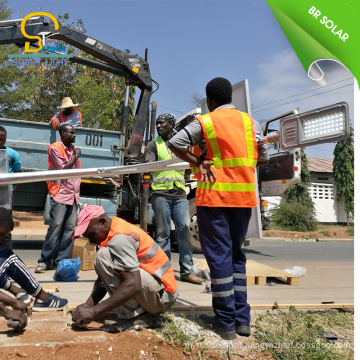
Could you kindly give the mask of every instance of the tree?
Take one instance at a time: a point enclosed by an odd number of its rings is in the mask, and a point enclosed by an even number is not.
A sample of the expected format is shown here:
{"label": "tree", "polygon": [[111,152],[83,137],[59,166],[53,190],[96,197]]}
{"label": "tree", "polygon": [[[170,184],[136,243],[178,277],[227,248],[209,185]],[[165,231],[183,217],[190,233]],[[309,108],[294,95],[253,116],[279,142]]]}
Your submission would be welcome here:
{"label": "tree", "polygon": [[[77,70],[76,84],[74,86],[73,90],[76,94],[76,98],[81,104],[80,108],[83,115],[83,122],[84,126],[112,130],[119,130],[121,114],[121,110],[125,100],[125,90],[126,84],[124,78],[99,70],[84,66],[80,66]],[[128,127],[132,126],[135,103],[134,97],[136,88],[130,85],[129,107],[130,109],[129,114]],[[85,56],[85,52],[81,54]],[[89,57],[95,59],[95,57]]]}
{"label": "tree", "polygon": [[308,186],[311,182],[311,177],[310,172],[307,166],[307,158],[305,152],[301,148],[301,183],[293,185],[288,189],[287,194],[287,201],[294,201],[310,207],[314,210],[314,204],[308,191]]}
{"label": "tree", "polygon": [[191,100],[191,104],[198,108],[199,107],[201,107],[201,100],[204,98],[198,93],[193,93],[189,95],[189,96]]}
{"label": "tree", "polygon": [[[27,72],[26,69],[17,67],[13,62],[8,59],[8,54],[14,54],[19,53],[19,48],[14,45],[0,45],[0,113],[0,117],[15,117],[18,113],[26,110],[29,106],[27,100],[33,92],[34,87],[38,85],[41,79],[35,77]],[[12,14],[11,10],[7,8],[7,0],[0,0],[0,20],[6,20],[10,18]]]}
{"label": "tree", "polygon": [[311,182],[311,177],[310,172],[307,166],[307,160],[305,152],[301,148],[301,182],[290,187],[287,192],[287,200],[271,211],[271,217],[274,222],[285,229],[296,231],[304,231],[316,229],[317,225],[314,204],[308,192],[308,186]]}
{"label": "tree", "polygon": [[349,224],[350,217],[354,218],[354,157],[353,134],[353,129],[351,126],[349,137],[343,140],[337,142],[334,150],[333,171],[336,188],[336,200],[344,200],[344,206],[347,217],[347,221]]}
{"label": "tree", "polygon": [[[81,65],[68,63],[65,65],[52,67],[46,66],[46,61],[42,60],[41,66],[28,66],[18,67],[7,60],[7,54],[20,52],[16,46],[9,46],[0,54],[0,93],[1,97],[0,104],[0,116],[42,122],[48,122],[51,117],[59,111],[58,107],[64,97],[70,96],[74,102],[80,103],[79,108],[83,115],[83,126],[113,130],[119,130],[121,108],[124,102],[125,90],[125,79],[99,70]],[[57,15],[59,22],[64,25],[83,33],[87,33],[81,18],[71,23],[69,13],[62,15]],[[79,56],[97,59],[88,54],[59,40],[51,40],[55,45],[66,46],[68,52]],[[134,114],[135,102],[134,98],[135,92],[135,87],[131,86],[130,91],[129,107],[130,107],[128,127],[132,125]],[[5,19],[11,15],[11,10],[6,9],[6,0],[0,0],[0,8],[1,14]]]}

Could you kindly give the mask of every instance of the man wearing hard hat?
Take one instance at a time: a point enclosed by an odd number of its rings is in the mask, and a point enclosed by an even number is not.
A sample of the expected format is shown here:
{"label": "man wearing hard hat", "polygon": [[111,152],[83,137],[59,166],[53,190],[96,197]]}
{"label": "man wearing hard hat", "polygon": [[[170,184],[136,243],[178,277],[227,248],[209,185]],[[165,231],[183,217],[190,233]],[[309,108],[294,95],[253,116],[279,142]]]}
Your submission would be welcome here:
{"label": "man wearing hard hat", "polygon": [[56,130],[62,125],[67,124],[71,125],[75,127],[82,126],[82,114],[75,107],[80,104],[74,104],[70,97],[66,97],[62,100],[62,104],[58,108],[64,110],[53,116],[48,124],[51,124],[52,128]]}

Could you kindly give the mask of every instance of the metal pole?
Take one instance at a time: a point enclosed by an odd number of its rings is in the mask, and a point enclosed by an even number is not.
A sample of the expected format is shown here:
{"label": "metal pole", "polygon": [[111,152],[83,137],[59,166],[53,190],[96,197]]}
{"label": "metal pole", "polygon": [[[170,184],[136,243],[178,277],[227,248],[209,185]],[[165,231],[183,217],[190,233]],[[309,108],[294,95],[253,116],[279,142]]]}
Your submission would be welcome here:
{"label": "metal pole", "polygon": [[151,104],[151,117],[150,134],[150,139],[148,140],[153,140],[155,136],[155,126],[156,118],[157,106],[157,102],[155,101],[154,100]]}
{"label": "metal pole", "polygon": [[150,179],[150,175],[144,174],[143,175],[141,192],[140,205],[140,228],[146,232],[147,231],[148,215],[148,205],[149,195]]}
{"label": "metal pole", "polygon": [[126,130],[128,121],[129,113],[129,105],[128,107],[129,100],[130,86],[127,82],[126,84],[125,95],[124,104],[121,111],[121,116],[120,131],[123,131],[126,137]]}

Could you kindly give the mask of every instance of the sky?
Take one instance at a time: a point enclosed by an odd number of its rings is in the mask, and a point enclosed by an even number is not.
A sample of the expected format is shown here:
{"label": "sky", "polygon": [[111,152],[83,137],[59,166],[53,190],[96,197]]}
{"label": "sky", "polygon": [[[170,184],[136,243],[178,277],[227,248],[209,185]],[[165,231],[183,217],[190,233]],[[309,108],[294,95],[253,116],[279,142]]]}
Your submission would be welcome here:
{"label": "sky", "polygon": [[[31,12],[41,9],[55,15],[69,13],[72,20],[82,19],[89,36],[121,50],[129,49],[131,53],[144,57],[145,49],[148,48],[148,59],[152,78],[160,84],[159,90],[153,94],[151,101],[157,101],[157,114],[169,112],[179,117],[195,107],[191,102],[191,94],[197,94],[205,98],[205,87],[208,81],[217,76],[226,77],[233,85],[244,79],[248,79],[250,92],[251,114],[260,123],[283,112],[297,108],[302,112],[328,105],[341,101],[347,101],[350,107],[350,119],[354,118],[353,83],[352,74],[340,64],[325,60],[320,63],[328,80],[328,85],[324,87],[318,86],[309,78],[272,13],[265,0],[149,0],[145,1],[125,0],[113,1],[109,0],[97,1],[92,0],[32,1],[8,0],[8,7],[13,10],[13,18],[21,18]],[[334,143],[307,147],[306,154],[310,157],[333,158]]]}

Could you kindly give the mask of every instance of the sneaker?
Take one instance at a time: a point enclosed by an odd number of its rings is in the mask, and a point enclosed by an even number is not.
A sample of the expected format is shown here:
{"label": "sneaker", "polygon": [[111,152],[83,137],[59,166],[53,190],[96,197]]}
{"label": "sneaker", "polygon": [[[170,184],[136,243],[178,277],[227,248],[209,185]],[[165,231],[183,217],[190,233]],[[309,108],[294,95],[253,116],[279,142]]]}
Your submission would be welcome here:
{"label": "sneaker", "polygon": [[215,316],[210,316],[205,314],[201,314],[199,318],[204,327],[208,328],[212,330],[216,333],[223,339],[228,340],[232,340],[236,339],[236,333],[234,329],[230,330],[222,328],[222,327],[217,324],[217,320]]}
{"label": "sneaker", "polygon": [[33,297],[26,292],[22,292],[24,293],[20,293],[16,295],[16,298],[17,300],[22,302],[26,304],[31,304],[33,301],[34,300]]}
{"label": "sneaker", "polygon": [[181,275],[181,279],[183,282],[187,282],[195,284],[200,285],[203,283],[203,279],[193,274],[188,274],[190,275],[182,276]]}
{"label": "sneaker", "polygon": [[243,336],[245,336],[246,337],[251,335],[251,330],[249,325],[238,325],[235,327],[235,331],[238,335]]}
{"label": "sneaker", "polygon": [[49,294],[49,298],[47,300],[43,301],[37,298],[33,307],[33,311],[51,311],[63,309],[68,303],[68,301],[69,300],[60,298],[52,294]]}
{"label": "sneaker", "polygon": [[51,265],[49,265],[45,263],[39,263],[37,267],[35,268],[34,272],[37,273],[43,273],[47,271],[47,270],[51,270]]}

